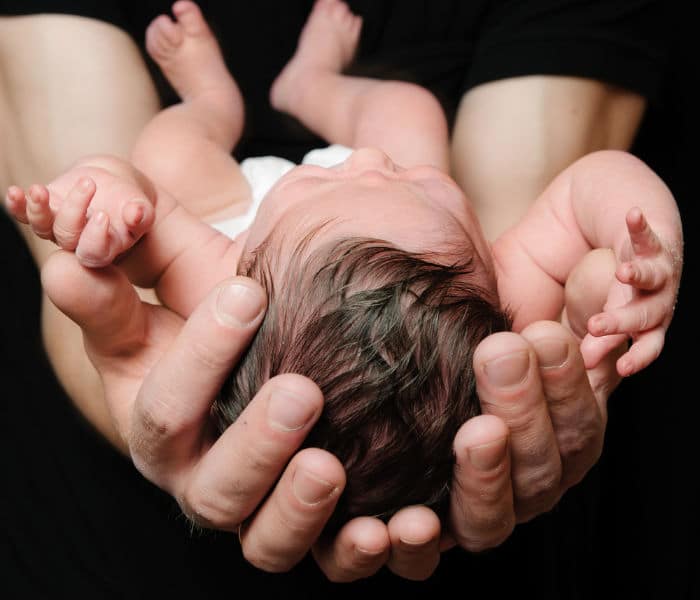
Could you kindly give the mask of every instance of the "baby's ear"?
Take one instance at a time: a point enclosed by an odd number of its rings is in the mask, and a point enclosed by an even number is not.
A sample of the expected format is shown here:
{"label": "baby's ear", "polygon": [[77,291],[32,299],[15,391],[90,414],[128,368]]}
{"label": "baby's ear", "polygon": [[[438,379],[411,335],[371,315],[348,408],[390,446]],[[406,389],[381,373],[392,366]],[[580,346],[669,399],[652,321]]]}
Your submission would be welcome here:
{"label": "baby's ear", "polygon": [[590,317],[603,311],[609,293],[610,287],[615,279],[616,261],[613,251],[606,248],[593,249],[582,258],[569,275],[565,285],[565,305],[564,309],[569,326],[576,336],[582,339],[587,334],[587,324]]}

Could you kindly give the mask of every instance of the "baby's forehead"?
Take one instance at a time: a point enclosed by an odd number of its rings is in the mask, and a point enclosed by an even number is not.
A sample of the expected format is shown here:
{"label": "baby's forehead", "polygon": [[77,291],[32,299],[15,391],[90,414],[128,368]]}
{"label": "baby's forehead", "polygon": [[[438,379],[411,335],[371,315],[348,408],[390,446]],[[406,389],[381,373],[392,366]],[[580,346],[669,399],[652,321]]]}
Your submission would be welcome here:
{"label": "baby's forehead", "polygon": [[[496,294],[495,279],[489,265],[485,264],[467,236],[444,237],[439,245],[434,245],[428,250],[413,251],[397,245],[385,239],[350,235],[339,235],[331,222],[321,222],[308,227],[299,227],[283,232],[273,231],[246,261],[264,262],[267,273],[275,287],[318,285],[318,279],[345,278],[348,291],[381,286],[398,278],[411,279],[415,264],[426,262],[434,264],[436,271],[444,267],[464,270],[464,282],[482,289],[486,292]],[[244,270],[244,274],[253,274]]]}

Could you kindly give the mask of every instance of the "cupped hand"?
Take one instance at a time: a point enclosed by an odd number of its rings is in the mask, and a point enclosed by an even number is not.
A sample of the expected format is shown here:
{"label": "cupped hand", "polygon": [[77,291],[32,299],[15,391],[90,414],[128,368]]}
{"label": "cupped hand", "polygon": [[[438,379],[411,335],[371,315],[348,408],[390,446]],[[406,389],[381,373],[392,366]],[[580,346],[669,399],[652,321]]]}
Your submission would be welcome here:
{"label": "cupped hand", "polygon": [[348,581],[369,576],[385,565],[408,578],[421,579],[431,574],[437,564],[440,529],[436,515],[423,507],[410,507],[397,514],[388,525],[368,516],[350,521],[332,541],[316,542],[345,485],[345,473],[339,461],[328,452],[312,448],[297,451],[322,410],[323,400],[319,387],[304,377],[288,374],[273,378],[262,387],[237,420],[219,436],[210,428],[209,409],[228,373],[245,350],[263,318],[267,299],[259,285],[241,276],[220,283],[186,321],[164,307],[143,302],[119,268],[87,269],[80,265],[72,252],[56,251],[42,269],[42,283],[51,300],[83,329],[85,346],[102,379],[106,403],[126,451],[145,477],[175,497],[186,516],[200,526],[238,532],[244,556],[255,566],[271,572],[287,571],[312,549],[320,567],[332,581]]}
{"label": "cupped hand", "polygon": [[567,489],[579,482],[599,458],[602,448],[607,415],[607,399],[619,381],[614,362],[622,350],[614,353],[592,370],[586,371],[579,348],[579,340],[562,324],[544,321],[531,324],[519,334],[508,332],[497,333],[482,341],[475,353],[474,362],[478,393],[484,414],[469,421],[458,432],[455,442],[457,464],[450,519],[451,527],[446,537],[466,549],[478,551],[499,545],[510,535],[516,523],[526,521],[551,509]]}
{"label": "cupped hand", "polygon": [[615,351],[594,369],[586,370],[579,348],[580,341],[566,325],[545,321],[530,325],[519,334],[508,332],[494,334],[481,342],[474,357],[477,386],[483,414],[467,421],[457,433],[454,446],[457,459],[448,527],[441,530],[438,517],[425,507],[409,507],[401,511],[388,523],[391,547],[386,549],[380,525],[372,519],[358,520],[347,526],[333,542],[315,548],[317,560],[333,579],[344,581],[361,576],[346,563],[352,544],[343,537],[363,528],[368,541],[374,533],[374,546],[365,541],[362,552],[354,546],[358,566],[365,558],[366,574],[381,567],[388,551],[387,566],[398,575],[410,579],[425,579],[433,573],[439,562],[441,552],[457,545],[469,551],[480,551],[497,546],[509,537],[515,525],[550,510],[567,490],[580,481],[597,461],[601,453],[607,417],[607,399],[620,381],[614,364],[623,349]]}
{"label": "cupped hand", "polygon": [[[536,323],[519,334],[500,333],[483,340],[474,357],[483,414],[462,426],[455,440],[457,463],[449,531],[442,531],[436,514],[422,506],[405,507],[386,524],[372,517],[353,519],[331,541],[318,538],[345,485],[345,473],[335,456],[318,449],[297,450],[322,411],[323,398],[316,385],[297,375],[280,375],[265,384],[236,421],[218,438],[209,425],[209,409],[222,383],[247,346],[263,317],[266,298],[257,284],[245,278],[233,278],[216,287],[186,322],[164,307],[143,303],[119,268],[85,269],[71,253],[58,251],[49,259],[42,272],[43,285],[52,301],[83,328],[86,348],[103,380],[106,401],[124,445],[142,474],[175,497],[187,516],[201,526],[238,532],[244,556],[254,565],[273,573],[290,569],[311,549],[322,571],[333,581],[350,581],[369,576],[385,565],[399,576],[415,580],[428,578],[436,569],[441,551],[456,543],[471,551],[499,545],[510,533],[515,523],[550,509],[566,489],[581,479],[600,454],[605,423],[605,400],[615,384],[608,361],[586,373],[575,338],[559,323]],[[84,289],[91,289],[86,303]]]}

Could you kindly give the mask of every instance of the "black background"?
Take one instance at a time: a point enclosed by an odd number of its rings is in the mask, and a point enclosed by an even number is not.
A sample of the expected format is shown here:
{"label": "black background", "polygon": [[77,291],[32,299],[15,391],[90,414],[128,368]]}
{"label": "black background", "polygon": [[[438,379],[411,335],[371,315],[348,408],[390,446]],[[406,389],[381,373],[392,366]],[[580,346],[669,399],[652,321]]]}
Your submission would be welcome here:
{"label": "black background", "polygon": [[690,105],[698,79],[689,16],[678,14],[672,61],[658,101],[648,112],[633,151],[654,168],[671,187],[682,210],[686,240],[686,265],[677,311],[663,355],[651,368],[623,383],[610,402],[610,418],[603,457],[584,482],[571,491],[553,512],[521,527],[503,547],[476,557],[453,551],[445,554],[438,572],[426,583],[407,583],[384,573],[368,582],[342,586],[327,584],[310,559],[289,574],[270,576],[245,565],[233,536],[219,533],[192,534],[171,500],[136,474],[131,464],[102,442],[76,414],[51,376],[41,345],[38,326],[39,290],[36,269],[9,221],[0,217],[0,295],[3,309],[0,324],[0,367],[2,374],[0,426],[0,596],[10,598],[76,598],[206,597],[243,595],[242,582],[255,594],[308,598],[392,592],[417,599],[434,593],[500,597],[513,593],[544,598],[699,598],[697,536],[699,532],[697,474],[697,355],[697,292],[689,288],[697,258],[697,212],[690,179],[696,167],[696,114]]}

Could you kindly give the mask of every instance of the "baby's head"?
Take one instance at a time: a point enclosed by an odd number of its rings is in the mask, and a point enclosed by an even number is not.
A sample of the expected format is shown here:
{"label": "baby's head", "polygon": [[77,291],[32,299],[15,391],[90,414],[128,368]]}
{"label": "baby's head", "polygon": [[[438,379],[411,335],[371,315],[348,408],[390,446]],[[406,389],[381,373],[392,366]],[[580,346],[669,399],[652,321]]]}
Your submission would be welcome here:
{"label": "baby's head", "polygon": [[321,388],[325,399],[324,412],[307,439],[307,445],[327,449],[339,458],[346,469],[347,485],[328,528],[335,528],[354,516],[371,515],[388,518],[400,508],[412,504],[427,504],[444,517],[454,465],[452,445],[457,429],[479,410],[472,364],[473,350],[486,335],[510,328],[509,318],[499,307],[489,248],[470,206],[454,182],[434,168],[400,169],[378,150],[360,150],[333,169],[301,166],[282,178],[267,195],[250,230],[240,272],[261,282],[270,296],[266,317],[251,347],[230,378],[214,408],[222,429],[235,419],[266,380],[279,373],[297,373],[309,377]]}

